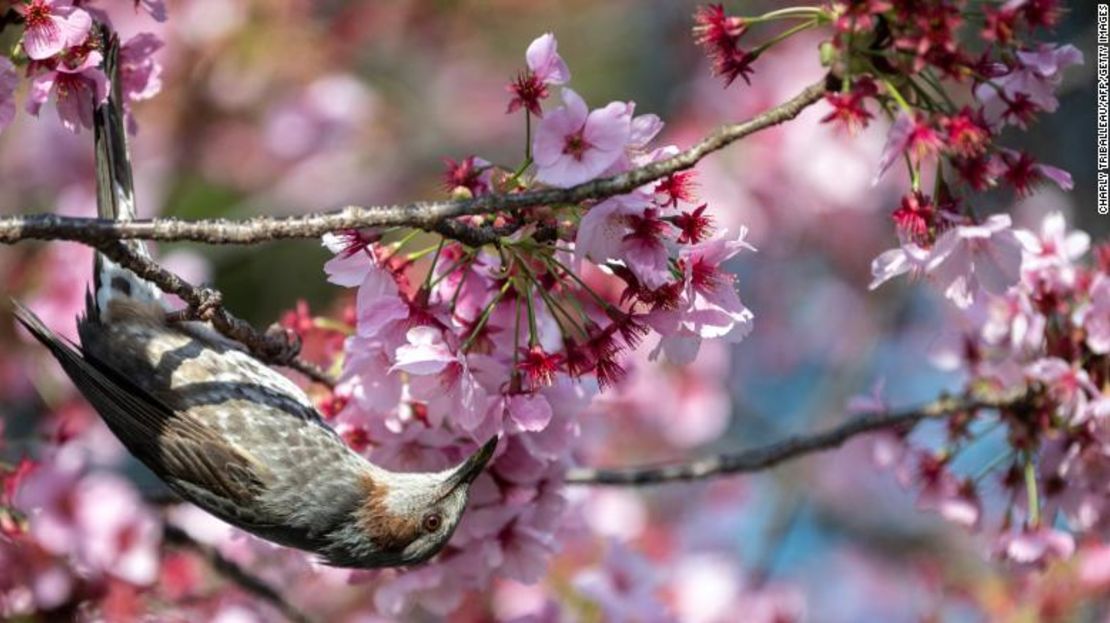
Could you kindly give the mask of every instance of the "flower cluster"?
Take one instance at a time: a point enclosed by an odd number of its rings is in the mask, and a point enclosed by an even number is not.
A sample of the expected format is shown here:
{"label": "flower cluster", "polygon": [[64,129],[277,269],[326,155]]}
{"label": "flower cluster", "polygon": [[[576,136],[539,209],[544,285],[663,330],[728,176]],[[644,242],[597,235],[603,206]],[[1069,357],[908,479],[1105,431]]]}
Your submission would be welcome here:
{"label": "flower cluster", "polygon": [[[475,248],[444,240],[412,252],[412,235],[394,241],[390,232],[352,232],[324,238],[335,255],[325,268],[332,283],[357,288],[354,323],[346,347],[336,424],[346,438],[359,441],[375,461],[403,469],[438,468],[494,434],[504,437],[489,474],[476,482],[470,508],[449,549],[435,564],[409,573],[384,591],[394,609],[403,595],[432,582],[442,596],[445,587],[477,588],[495,574],[528,582],[540,578],[565,504],[560,478],[568,465],[581,414],[595,390],[620,385],[626,374],[625,353],[654,332],[658,339],[652,353],[684,364],[694,359],[702,339],[740,340],[750,329],[753,315],[739,300],[733,276],[722,265],[752,245],[714,230],[703,205],[696,206],[692,173],[686,172],[597,203],[562,206],[536,215],[503,214],[461,219],[468,227],[490,223],[509,232],[490,246]],[[528,70],[509,87],[514,97],[509,109],[540,117],[523,165],[515,172],[501,170],[476,157],[448,161],[448,192],[472,196],[542,185],[570,186],[669,157],[676,148],[648,146],[663,126],[655,115],[634,115],[635,104],[617,101],[591,111],[581,96],[564,86],[561,106],[544,111],[540,105],[547,88],[524,88],[524,84],[558,84],[570,76],[550,34],[538,38],[527,50]]]}
{"label": "flower cluster", "polygon": [[[886,436],[875,454],[882,464],[894,466],[903,484],[920,488],[919,505],[936,510],[950,520],[971,527],[981,524],[986,496],[981,493],[990,478],[996,478],[1002,492],[999,546],[1002,555],[1021,563],[1039,562],[1051,557],[1069,557],[1076,547],[1071,534],[1059,530],[1058,520],[1077,532],[1110,536],[1110,499],[1106,494],[1106,477],[1110,470],[1110,396],[1103,390],[1110,382],[1110,256],[1102,247],[1093,265],[1080,261],[1089,249],[1089,236],[1068,229],[1059,213],[1047,216],[1039,232],[1015,230],[1021,253],[1019,282],[998,296],[982,299],[963,311],[957,327],[936,349],[935,361],[944,368],[966,372],[968,392],[989,402],[1002,404],[996,416],[972,411],[951,421],[942,448],[917,447],[904,437]],[[1003,447],[972,475],[958,476],[952,466],[963,451],[976,444],[998,441],[997,428],[1005,430]]]}
{"label": "flower cluster", "polygon": [[[957,324],[964,327],[944,361],[969,373],[968,391],[992,403],[1008,401],[992,426],[1006,429],[1006,450],[974,476],[956,476],[951,465],[965,449],[986,434],[979,426],[988,418],[977,410],[952,419],[942,448],[916,447],[903,435],[885,435],[875,454],[882,465],[895,466],[901,482],[920,490],[919,505],[962,525],[979,526],[983,513],[982,480],[999,471],[1006,496],[999,533],[999,551],[1019,563],[1070,555],[1075,549],[1071,535],[1055,529],[1058,516],[1074,529],[1107,536],[1105,476],[1110,468],[1106,417],[1110,412],[1107,348],[1106,260],[1093,267],[1077,264],[1090,242],[1085,234],[1066,231],[1062,215],[1048,216],[1039,234],[1014,228],[1010,213],[982,216],[973,209],[977,193],[1006,186],[1020,199],[1047,181],[1067,191],[1074,185],[1069,173],[1002,145],[998,139],[1008,125],[1022,130],[1059,107],[1055,92],[1067,67],[1084,62],[1075,46],[1038,42],[1034,37],[1056,24],[1062,12],[1057,2],[1008,2],[975,7],[958,0],[919,2],[872,0],[783,9],[752,18],[727,15],[720,5],[704,8],[696,15],[698,39],[727,83],[751,73],[751,62],[766,45],[744,53],[738,43],[752,25],[787,20],[803,22],[771,40],[772,44],[801,30],[831,23],[833,36],[822,45],[822,59],[841,85],[824,99],[832,109],[822,120],[856,135],[882,114],[892,121],[876,170],[875,183],[892,168],[905,164],[910,187],[890,215],[901,245],[879,255],[872,263],[872,289],[899,275],[923,276],[936,285],[963,315]],[[982,49],[959,42],[976,34]],[[931,193],[923,180],[932,175]]]}
{"label": "flower cluster", "polygon": [[[107,98],[111,86],[102,68],[103,52],[93,21],[111,25],[109,12],[72,0],[29,0],[13,3],[12,9],[22,18],[23,30],[19,54],[11,60],[0,56],[0,131],[10,124],[15,115],[15,93],[19,80],[13,60],[24,67],[30,85],[25,105],[27,113],[36,116],[53,94],[58,116],[64,127],[73,132],[92,127],[94,108]],[[163,43],[153,34],[141,33],[123,43],[119,51],[120,87],[125,109],[129,111],[131,102],[148,99],[159,92],[161,67],[151,56]],[[161,0],[140,3],[144,10],[160,21],[165,20],[165,9]],[[135,122],[129,117],[130,129],[135,132]]]}
{"label": "flower cluster", "polygon": [[[1075,46],[1038,43],[1031,38],[1041,29],[1053,26],[1061,14],[1056,2],[1009,2],[976,11],[960,0],[939,0],[927,2],[884,1],[832,2],[826,7],[790,7],[755,17],[729,16],[719,4],[698,11],[695,32],[727,84],[752,72],[751,63],[763,50],[801,31],[832,23],[834,36],[822,45],[822,60],[840,80],[841,90],[825,95],[832,110],[822,119],[855,133],[869,125],[879,111],[892,120],[887,142],[878,164],[876,180],[899,162],[907,164],[912,186],[892,215],[901,246],[880,256],[873,262],[874,287],[900,274],[924,275],[939,282],[947,297],[966,308],[980,290],[998,295],[1017,281],[1020,256],[1007,216],[977,218],[970,195],[1005,184],[1022,197],[1044,182],[1051,182],[1068,191],[1073,185],[1069,173],[998,144],[997,137],[1008,124],[1024,129],[1041,113],[1051,113],[1059,106],[1055,94],[1067,67],[1084,62]],[[753,24],[801,21],[748,53],[738,43]],[[977,56],[956,42],[977,23],[984,48]],[[922,177],[932,171],[933,193],[923,190]],[[957,104],[956,91],[966,90],[971,103]]]}

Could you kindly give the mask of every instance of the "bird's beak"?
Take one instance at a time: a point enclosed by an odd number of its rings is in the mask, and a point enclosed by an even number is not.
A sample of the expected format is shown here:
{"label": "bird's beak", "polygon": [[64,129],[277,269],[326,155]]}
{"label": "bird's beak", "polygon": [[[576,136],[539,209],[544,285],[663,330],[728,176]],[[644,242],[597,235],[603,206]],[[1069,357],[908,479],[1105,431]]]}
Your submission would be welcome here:
{"label": "bird's beak", "polygon": [[479,476],[493,455],[498,444],[499,438],[495,436],[489,440],[462,463],[449,478],[452,490],[461,485],[469,485]]}

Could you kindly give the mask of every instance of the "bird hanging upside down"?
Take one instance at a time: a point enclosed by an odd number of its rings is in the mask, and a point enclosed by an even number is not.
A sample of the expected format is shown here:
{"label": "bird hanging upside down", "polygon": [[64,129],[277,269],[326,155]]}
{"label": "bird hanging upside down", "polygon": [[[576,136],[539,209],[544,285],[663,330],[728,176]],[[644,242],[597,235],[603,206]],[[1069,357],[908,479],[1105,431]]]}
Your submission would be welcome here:
{"label": "bird hanging upside down", "polygon": [[[498,440],[493,438],[455,468],[435,473],[396,473],[374,465],[349,448],[323,421],[308,397],[299,387],[199,321],[168,323],[159,289],[98,253],[94,270],[94,291],[88,297],[84,316],[78,319],[79,348],[58,337],[29,310],[16,303],[15,316],[59,361],[66,373],[125,446],[177,494],[227,522],[270,541],[318,554],[329,565],[364,568],[418,564],[437,554],[449,540],[466,507],[470,486],[493,455]],[[102,218],[129,219],[134,217],[133,191],[114,63],[118,45],[104,37],[105,69],[112,78],[113,94],[95,113],[99,213]],[[140,243],[128,242],[136,253],[147,253]]]}

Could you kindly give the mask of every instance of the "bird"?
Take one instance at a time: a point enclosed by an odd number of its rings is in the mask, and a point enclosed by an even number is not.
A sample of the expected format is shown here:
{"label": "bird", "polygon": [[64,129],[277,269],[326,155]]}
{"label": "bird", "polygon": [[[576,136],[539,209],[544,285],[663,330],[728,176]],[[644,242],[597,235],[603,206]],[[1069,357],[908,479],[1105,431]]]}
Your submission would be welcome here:
{"label": "bird", "polygon": [[[352,450],[322,418],[302,388],[202,322],[170,322],[159,288],[98,252],[95,260],[92,290],[86,293],[86,309],[77,319],[79,344],[61,338],[26,307],[13,300],[15,318],[57,359],[65,373],[127,449],[182,498],[230,524],[271,542],[313,553],[326,565],[351,568],[410,566],[427,561],[444,548],[463,515],[471,486],[494,454],[499,438],[493,437],[453,468],[431,473],[394,472],[379,466]],[[135,204],[116,69],[119,39],[104,33],[104,62],[112,87],[108,99],[94,110],[99,217],[123,220],[135,218]],[[132,251],[150,257],[141,241],[125,241]]]}

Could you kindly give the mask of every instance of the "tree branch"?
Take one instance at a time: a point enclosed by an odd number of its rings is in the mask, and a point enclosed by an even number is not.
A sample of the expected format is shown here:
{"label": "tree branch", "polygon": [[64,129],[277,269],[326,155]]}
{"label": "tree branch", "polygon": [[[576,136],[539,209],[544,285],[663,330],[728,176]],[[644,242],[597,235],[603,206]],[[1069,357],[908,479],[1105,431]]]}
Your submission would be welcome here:
{"label": "tree branch", "polygon": [[289,367],[322,384],[333,387],[336,381],[316,365],[298,358],[300,344],[290,340],[284,330],[260,332],[247,322],[233,315],[222,306],[222,294],[210,288],[194,286],[150,259],[133,251],[124,242],[109,240],[95,245],[98,250],[110,259],[159,287],[162,291],[176,295],[188,304],[190,309],[185,318],[209,321],[219,333],[244,345],[256,358],[271,364]]}
{"label": "tree branch", "polygon": [[791,99],[744,122],[723,126],[694,146],[668,159],[640,167],[616,176],[595,180],[565,189],[551,188],[512,194],[493,194],[466,200],[419,202],[372,207],[349,206],[335,211],[288,217],[259,217],[243,220],[214,219],[187,221],[170,218],[122,221],[43,214],[14,216],[0,219],[0,243],[12,243],[27,239],[76,241],[96,246],[112,240],[131,239],[202,242],[212,244],[251,244],[281,239],[319,237],[329,232],[370,227],[406,226],[437,232],[476,245],[496,240],[502,234],[495,228],[466,226],[446,220],[461,216],[515,210],[545,205],[571,204],[623,194],[682,170],[691,168],[707,155],[751,134],[793,119],[803,110],[823,98],[829,77],[809,86]]}
{"label": "tree branch", "polygon": [[198,542],[182,529],[172,524],[165,523],[163,529],[165,541],[180,548],[192,550],[202,558],[218,573],[247,592],[269,603],[279,610],[287,619],[296,623],[310,623],[311,619],[305,614],[282,597],[280,593],[264,581],[245,570],[236,563],[224,557],[221,553],[211,546]]}
{"label": "tree branch", "polygon": [[1001,406],[964,397],[950,397],[944,396],[924,406],[904,412],[871,414],[860,416],[837,427],[818,433],[793,436],[778,442],[732,454],[722,454],[685,462],[617,468],[573,468],[567,472],[565,481],[570,484],[609,485],[626,485],[639,486],[701,479],[764,470],[800,456],[836,448],[855,436],[884,429],[908,429],[925,419],[946,417],[954,414]]}

